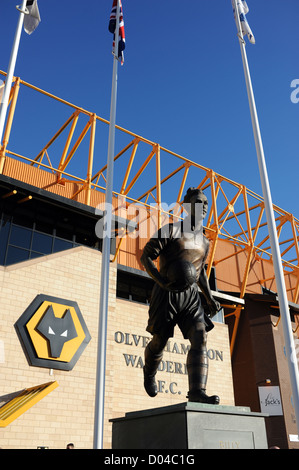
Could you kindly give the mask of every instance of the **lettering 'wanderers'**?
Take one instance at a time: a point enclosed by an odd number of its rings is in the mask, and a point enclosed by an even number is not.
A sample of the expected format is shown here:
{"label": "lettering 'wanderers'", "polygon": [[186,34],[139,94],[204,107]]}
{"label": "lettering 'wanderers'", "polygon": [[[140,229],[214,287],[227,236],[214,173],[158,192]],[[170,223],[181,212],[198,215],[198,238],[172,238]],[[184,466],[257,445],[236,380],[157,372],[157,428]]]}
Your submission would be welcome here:
{"label": "lettering 'wanderers'", "polygon": [[[125,332],[117,331],[114,335],[114,339],[116,343],[145,348],[151,338],[148,337]],[[184,363],[174,361],[162,360],[159,366],[159,371],[164,371],[169,373],[182,374],[186,375],[187,371],[186,364]],[[188,353],[190,346],[182,343],[179,344],[175,342],[169,341],[164,351],[180,355],[185,355]],[[134,354],[123,353],[126,366],[129,366],[139,368],[143,368],[144,362],[142,357]],[[223,351],[213,350],[215,349],[208,349],[207,354],[209,360],[223,361]]]}

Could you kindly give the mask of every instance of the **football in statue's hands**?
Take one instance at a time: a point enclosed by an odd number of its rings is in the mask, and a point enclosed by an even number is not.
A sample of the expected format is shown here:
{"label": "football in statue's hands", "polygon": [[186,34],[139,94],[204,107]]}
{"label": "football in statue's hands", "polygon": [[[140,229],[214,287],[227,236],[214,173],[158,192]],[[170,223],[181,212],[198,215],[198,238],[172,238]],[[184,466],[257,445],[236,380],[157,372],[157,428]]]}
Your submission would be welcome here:
{"label": "football in statue's hands", "polygon": [[189,261],[179,259],[171,263],[167,271],[167,277],[170,282],[175,289],[180,290],[185,290],[197,281],[197,274],[195,266]]}

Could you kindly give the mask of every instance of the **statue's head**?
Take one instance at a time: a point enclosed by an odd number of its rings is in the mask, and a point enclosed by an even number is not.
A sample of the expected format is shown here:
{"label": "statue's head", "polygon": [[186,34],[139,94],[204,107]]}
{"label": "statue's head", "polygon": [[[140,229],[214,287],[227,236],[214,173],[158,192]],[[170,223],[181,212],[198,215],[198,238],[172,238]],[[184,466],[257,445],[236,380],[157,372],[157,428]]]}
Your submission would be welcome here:
{"label": "statue's head", "polygon": [[189,213],[194,216],[199,210],[201,217],[199,218],[203,218],[206,216],[208,209],[208,200],[202,190],[194,187],[190,187],[187,191],[184,197],[183,201],[184,207],[187,211]]}

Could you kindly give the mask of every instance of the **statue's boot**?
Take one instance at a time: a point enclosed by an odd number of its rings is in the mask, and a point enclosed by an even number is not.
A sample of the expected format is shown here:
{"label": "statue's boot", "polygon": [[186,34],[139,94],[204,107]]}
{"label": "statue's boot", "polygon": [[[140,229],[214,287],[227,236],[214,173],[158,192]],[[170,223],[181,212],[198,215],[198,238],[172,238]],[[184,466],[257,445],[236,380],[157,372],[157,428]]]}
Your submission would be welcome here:
{"label": "statue's boot", "polygon": [[191,348],[188,353],[187,360],[187,366],[189,386],[189,391],[187,397],[189,402],[196,402],[205,403],[209,404],[216,405],[220,403],[220,398],[216,395],[208,396],[206,393],[206,387],[208,375],[208,361],[207,352],[205,348],[200,351],[196,351]]}
{"label": "statue's boot", "polygon": [[158,394],[158,389],[157,384],[155,378],[159,365],[162,359],[163,353],[155,354],[150,350],[150,344],[148,344],[145,350],[145,364],[143,368],[144,378],[144,387],[147,393],[150,397],[154,397]]}
{"label": "statue's boot", "polygon": [[195,391],[190,390],[187,395],[188,401],[193,402],[205,403],[208,404],[217,405],[221,402],[219,396],[215,395],[209,396],[205,393],[205,389],[201,389],[199,390],[193,390]]}

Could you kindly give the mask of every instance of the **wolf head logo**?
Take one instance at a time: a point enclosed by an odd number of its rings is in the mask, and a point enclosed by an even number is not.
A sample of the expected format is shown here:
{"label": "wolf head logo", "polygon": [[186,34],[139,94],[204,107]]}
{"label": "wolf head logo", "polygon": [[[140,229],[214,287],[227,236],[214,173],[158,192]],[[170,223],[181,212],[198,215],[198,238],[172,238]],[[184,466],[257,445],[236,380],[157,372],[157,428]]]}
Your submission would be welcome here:
{"label": "wolf head logo", "polygon": [[43,316],[36,329],[49,341],[50,355],[54,358],[59,358],[61,354],[64,344],[77,336],[76,329],[69,309],[67,309],[62,318],[59,318],[54,315],[53,307],[50,305],[47,310]]}

